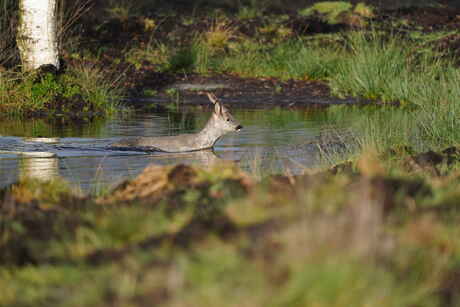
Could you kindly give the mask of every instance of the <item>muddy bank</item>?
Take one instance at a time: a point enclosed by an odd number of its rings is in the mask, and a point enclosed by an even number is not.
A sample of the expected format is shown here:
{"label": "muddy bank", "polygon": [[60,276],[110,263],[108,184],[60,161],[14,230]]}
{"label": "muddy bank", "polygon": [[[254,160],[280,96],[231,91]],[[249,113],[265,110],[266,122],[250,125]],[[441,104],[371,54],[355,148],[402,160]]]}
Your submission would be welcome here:
{"label": "muddy bank", "polygon": [[353,98],[340,99],[332,96],[327,83],[319,81],[308,82],[295,80],[283,81],[273,78],[256,79],[252,78],[243,78],[227,75],[202,76],[193,74],[178,78],[170,84],[161,85],[161,82],[149,81],[145,84],[136,86],[141,91],[144,87],[157,89],[158,95],[150,97],[137,97],[127,98],[126,102],[136,108],[142,108],[161,109],[167,106],[175,105],[189,107],[195,106],[202,107],[210,106],[209,101],[202,92],[211,91],[224,100],[227,105],[242,109],[255,109],[279,107],[288,108],[323,107],[340,104],[347,105],[363,105],[376,102],[367,99]]}

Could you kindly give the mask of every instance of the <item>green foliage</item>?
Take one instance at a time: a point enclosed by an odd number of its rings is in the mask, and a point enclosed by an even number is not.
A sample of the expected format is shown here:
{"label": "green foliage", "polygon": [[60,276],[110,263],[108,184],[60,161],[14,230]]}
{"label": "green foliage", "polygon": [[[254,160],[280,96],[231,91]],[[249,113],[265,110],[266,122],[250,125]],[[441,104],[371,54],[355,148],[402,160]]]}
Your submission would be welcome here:
{"label": "green foliage", "polygon": [[325,1],[316,3],[312,6],[299,11],[299,15],[308,16],[314,14],[320,14],[325,15],[327,20],[332,21],[330,22],[335,23],[338,15],[344,12],[351,10],[352,6],[349,2],[341,1]]}
{"label": "green foliage", "polygon": [[167,66],[165,70],[172,72],[189,72],[194,70],[197,59],[197,49],[193,47],[191,48],[186,48],[179,50],[171,56],[168,62]]}
{"label": "green foliage", "polygon": [[195,72],[204,74],[208,73],[213,70],[213,67],[215,67],[215,61],[219,61],[214,58],[211,58],[209,46],[200,39],[196,38],[190,47],[179,49],[176,53],[172,54],[168,62],[165,66],[165,71],[172,72]]}
{"label": "green foliage", "polygon": [[62,85],[58,83],[57,79],[56,79],[52,73],[48,73],[44,76],[39,78],[38,83],[33,80],[29,79],[28,82],[24,83],[24,91],[30,91],[31,97],[31,104],[35,105],[39,108],[45,104],[50,102],[53,98],[59,95],[63,95],[66,91]]}
{"label": "green foliage", "polygon": [[107,74],[97,67],[81,66],[76,66],[70,68],[66,73],[57,76],[49,73],[39,76],[35,73],[20,74],[11,72],[7,72],[0,75],[0,109],[4,115],[21,115],[44,114],[51,115],[55,113],[59,113],[66,115],[74,116],[79,113],[84,114],[84,113],[93,112],[103,114],[109,114],[115,112],[121,92],[117,89],[116,80],[112,79]]}
{"label": "green foliage", "polygon": [[444,74],[442,70],[444,65],[453,65],[449,62],[439,60],[431,54],[419,53],[417,42],[393,36],[389,37],[378,32],[362,33],[357,32],[346,36],[346,49],[351,51],[350,56],[345,57],[338,63],[336,73],[331,79],[331,87],[336,94],[358,96],[390,102],[398,101],[404,103],[419,103],[419,92],[429,80],[434,80]]}

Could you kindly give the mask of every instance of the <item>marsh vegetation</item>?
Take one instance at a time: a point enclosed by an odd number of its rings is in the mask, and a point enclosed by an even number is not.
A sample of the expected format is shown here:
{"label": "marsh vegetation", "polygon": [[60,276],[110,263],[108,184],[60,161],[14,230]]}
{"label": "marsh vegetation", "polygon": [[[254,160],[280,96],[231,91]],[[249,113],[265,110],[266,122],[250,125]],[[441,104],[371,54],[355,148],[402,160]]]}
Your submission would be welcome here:
{"label": "marsh vegetation", "polygon": [[[63,127],[78,118],[82,136],[93,136],[106,129],[101,117],[118,116],[130,107],[132,113],[153,111],[184,115],[173,120],[179,129],[193,129],[202,124],[204,116],[188,117],[183,104],[198,97],[198,89],[179,89],[176,84],[225,84],[212,90],[225,101],[243,100],[249,105],[235,116],[248,121],[255,119],[274,127],[283,127],[311,116],[336,124],[345,123],[347,133],[338,152],[323,152],[321,168],[305,168],[305,175],[281,169],[275,175],[254,157],[252,174],[229,162],[203,167],[182,165],[149,166],[143,173],[112,188],[98,186],[97,193],[82,193],[61,179],[39,180],[25,176],[0,190],[0,306],[380,306],[460,306],[460,235],[459,231],[460,179],[460,72],[458,57],[460,12],[453,1],[425,5],[395,1],[384,8],[371,1],[361,3],[340,1],[311,2],[261,1],[166,1],[100,1],[89,10],[86,2],[77,2],[62,14],[72,23],[63,23],[60,46],[65,69],[58,72],[21,73],[14,43],[15,3],[7,0],[2,5],[0,52],[0,134],[20,136],[74,136]],[[300,109],[316,98],[334,97],[339,105],[327,106],[320,112]],[[252,112],[255,103],[266,98],[297,110],[280,109]],[[355,105],[340,103],[350,96]]]}

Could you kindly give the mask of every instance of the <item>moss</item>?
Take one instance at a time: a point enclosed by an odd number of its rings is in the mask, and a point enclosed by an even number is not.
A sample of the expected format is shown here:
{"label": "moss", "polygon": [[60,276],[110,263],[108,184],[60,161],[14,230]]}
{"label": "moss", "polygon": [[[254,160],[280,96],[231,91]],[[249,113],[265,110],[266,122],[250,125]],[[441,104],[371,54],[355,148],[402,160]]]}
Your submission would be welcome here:
{"label": "moss", "polygon": [[349,2],[341,1],[322,1],[324,2],[319,2],[308,8],[299,11],[299,14],[305,16],[309,16],[313,14],[319,14],[324,16],[327,21],[333,24],[338,22],[339,15],[343,13],[351,10],[352,6]]}

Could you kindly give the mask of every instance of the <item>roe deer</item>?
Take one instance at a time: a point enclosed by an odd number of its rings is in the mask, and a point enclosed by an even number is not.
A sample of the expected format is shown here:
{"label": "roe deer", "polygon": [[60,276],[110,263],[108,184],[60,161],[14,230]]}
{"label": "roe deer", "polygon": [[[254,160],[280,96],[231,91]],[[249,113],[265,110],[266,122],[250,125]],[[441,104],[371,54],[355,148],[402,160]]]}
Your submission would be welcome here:
{"label": "roe deer", "polygon": [[242,126],[235,120],[227,108],[218,100],[216,96],[210,93],[206,93],[211,102],[214,104],[214,111],[204,128],[200,132],[192,134],[183,134],[175,136],[153,137],[140,137],[121,140],[121,141],[110,146],[113,149],[133,150],[137,149],[147,151],[180,152],[195,151],[205,149],[212,148],[219,138],[228,132],[241,130]]}

